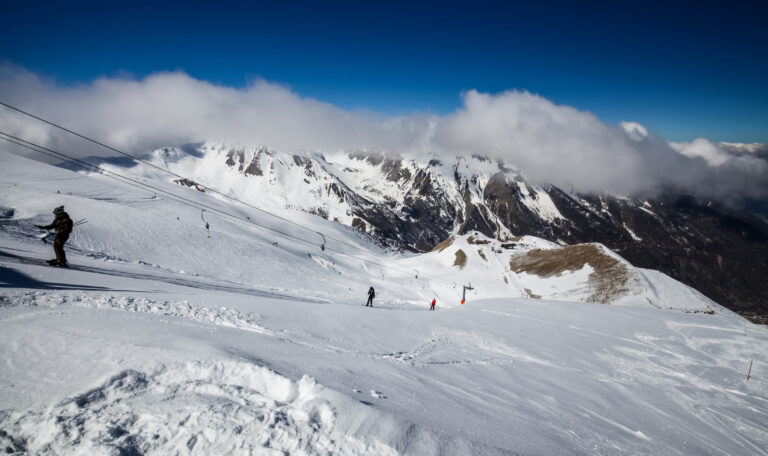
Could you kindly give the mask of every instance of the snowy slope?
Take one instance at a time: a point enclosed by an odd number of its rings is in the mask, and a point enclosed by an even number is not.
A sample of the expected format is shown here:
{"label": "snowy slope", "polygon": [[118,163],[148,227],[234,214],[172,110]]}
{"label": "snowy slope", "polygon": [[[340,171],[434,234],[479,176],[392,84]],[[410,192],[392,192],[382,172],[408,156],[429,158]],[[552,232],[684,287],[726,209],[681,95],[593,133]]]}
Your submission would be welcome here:
{"label": "snowy slope", "polygon": [[[635,268],[599,244],[565,247],[532,237],[495,241],[476,233],[456,237],[428,254],[392,255],[347,226],[268,203],[268,191],[252,201],[305,228],[173,182],[151,170],[131,170],[153,185],[217,209],[248,217],[262,228],[204,212],[212,231],[209,239],[199,211],[156,193],[136,190],[101,175],[77,173],[2,153],[0,224],[0,445],[7,453],[68,454],[766,454],[768,405],[768,333],[661,273]],[[33,237],[33,225],[51,222],[50,208],[63,204],[74,219],[88,218],[67,244],[71,270],[43,266],[52,249]],[[628,286],[595,294],[618,267]],[[370,285],[378,291],[373,309],[361,306]],[[462,285],[472,284],[465,305],[460,304]],[[437,312],[427,311],[432,296],[438,299]],[[594,297],[608,297],[605,304],[594,302]],[[753,359],[750,381],[745,377]]]}

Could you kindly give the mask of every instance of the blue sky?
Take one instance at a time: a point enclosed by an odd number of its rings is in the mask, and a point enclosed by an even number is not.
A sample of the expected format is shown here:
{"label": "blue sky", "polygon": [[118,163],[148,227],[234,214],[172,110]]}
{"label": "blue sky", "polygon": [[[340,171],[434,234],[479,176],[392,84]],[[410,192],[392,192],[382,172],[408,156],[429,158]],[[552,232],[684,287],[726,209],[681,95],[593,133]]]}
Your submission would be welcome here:
{"label": "blue sky", "polygon": [[258,78],[286,85],[301,96],[314,98],[350,110],[369,110],[391,115],[425,112],[444,114],[461,107],[461,93],[471,89],[494,94],[509,89],[525,89],[558,103],[589,111],[611,125],[623,120],[640,122],[671,140],[689,140],[701,136],[720,141],[768,142],[768,7],[766,2],[634,2],[541,2],[534,5],[511,2],[240,2],[4,2],[0,44],[0,58],[66,85],[84,84],[102,76],[124,76],[140,78],[157,71],[180,70],[195,78],[239,88]]}

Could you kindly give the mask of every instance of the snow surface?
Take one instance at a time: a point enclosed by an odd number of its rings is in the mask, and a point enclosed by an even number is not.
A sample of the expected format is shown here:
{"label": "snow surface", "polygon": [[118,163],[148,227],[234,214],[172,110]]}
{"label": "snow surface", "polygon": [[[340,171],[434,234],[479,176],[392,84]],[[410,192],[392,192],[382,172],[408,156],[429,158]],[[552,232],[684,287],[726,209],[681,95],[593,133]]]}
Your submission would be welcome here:
{"label": "snow surface", "polygon": [[[502,242],[474,234],[457,237],[447,247],[422,255],[392,255],[347,227],[305,213],[281,209],[279,201],[269,208],[305,228],[169,181],[158,172],[132,170],[155,186],[295,236],[307,242],[205,212],[212,231],[209,239],[199,211],[159,195],[120,184],[103,175],[72,172],[4,153],[0,153],[0,368],[0,449],[8,453],[53,454],[565,454],[768,455],[768,333],[662,273],[630,267],[634,287],[608,305],[586,302],[590,266],[549,278],[509,271],[509,257],[535,249],[560,250],[555,243],[531,237]],[[67,246],[71,270],[44,266],[52,248],[39,242],[34,224],[51,223],[51,208],[63,204],[74,219],[87,218],[89,222],[76,228]],[[538,290],[553,288],[540,300],[527,297],[533,283]],[[363,306],[370,285],[378,292],[372,309]],[[472,284],[465,305],[460,304],[462,285]],[[459,249],[467,255],[464,266],[454,265]],[[437,312],[427,311],[432,297],[438,297]],[[330,238],[322,251],[318,231]],[[607,255],[626,262],[600,245]]]}

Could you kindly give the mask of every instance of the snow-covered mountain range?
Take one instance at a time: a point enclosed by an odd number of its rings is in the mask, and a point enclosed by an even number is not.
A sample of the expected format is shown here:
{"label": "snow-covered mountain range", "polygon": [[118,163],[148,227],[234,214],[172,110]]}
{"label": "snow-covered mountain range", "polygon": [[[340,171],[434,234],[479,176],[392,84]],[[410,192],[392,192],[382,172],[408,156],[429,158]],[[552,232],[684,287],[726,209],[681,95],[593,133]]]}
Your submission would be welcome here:
{"label": "snow-covered mountain range", "polygon": [[[8,454],[483,454],[764,454],[768,439],[763,420],[768,414],[768,332],[661,272],[639,268],[601,243],[563,244],[532,235],[518,236],[473,190],[490,184],[468,178],[462,191],[441,196],[447,221],[450,208],[465,208],[445,237],[427,252],[396,251],[360,231],[395,242],[363,209],[377,208],[391,220],[426,220],[414,213],[418,192],[412,192],[408,212],[390,204],[404,178],[388,180],[380,175],[387,159],[283,156],[266,148],[238,151],[209,145],[191,153],[175,149],[158,150],[152,159],[196,180],[178,182],[154,167],[104,165],[105,173],[77,172],[0,152],[0,354],[0,447]],[[38,240],[35,225],[51,222],[51,209],[62,204],[73,218],[89,220],[75,229],[67,245],[71,269],[45,266],[52,249]],[[519,204],[555,226],[567,218],[547,190],[512,180],[531,200]],[[234,191],[261,210],[237,203],[211,191],[209,179],[221,190]],[[497,164],[475,158],[457,173],[461,177]],[[471,220],[497,223],[497,232],[487,237]],[[373,309],[362,306],[369,286],[377,289]],[[397,175],[410,168],[392,163],[386,167]],[[483,204],[479,218],[466,213]],[[448,171],[452,165],[433,163],[431,167]],[[432,298],[438,299],[437,311],[427,310]],[[426,250],[416,237],[410,245]],[[436,227],[426,235],[442,236]]]}
{"label": "snow-covered mountain range", "polygon": [[[450,236],[477,231],[499,240],[520,235],[533,235],[564,244],[601,242],[638,266],[657,269],[703,292],[709,297],[759,322],[768,318],[768,289],[762,285],[768,266],[768,225],[758,217],[729,209],[721,203],[671,191],[656,197],[638,198],[581,194],[548,185],[534,185],[512,164],[479,156],[445,158],[434,156],[388,156],[373,150],[348,153],[291,155],[265,147],[228,146],[217,142],[155,151],[150,158],[157,164],[171,169],[201,184],[223,191],[261,207],[298,209],[358,229],[389,245],[425,252]],[[193,185],[177,179],[179,184]]]}

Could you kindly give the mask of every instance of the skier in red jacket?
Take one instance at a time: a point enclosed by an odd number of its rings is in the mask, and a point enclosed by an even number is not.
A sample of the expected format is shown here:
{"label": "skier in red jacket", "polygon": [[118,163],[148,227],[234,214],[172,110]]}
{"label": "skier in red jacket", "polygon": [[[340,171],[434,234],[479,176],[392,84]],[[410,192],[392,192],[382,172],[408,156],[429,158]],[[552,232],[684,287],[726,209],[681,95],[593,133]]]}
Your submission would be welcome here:
{"label": "skier in red jacket", "polygon": [[432,311],[436,310],[435,309],[436,300],[434,297],[431,303],[431,306],[429,310]]}

